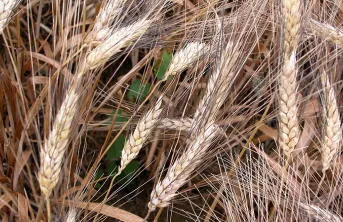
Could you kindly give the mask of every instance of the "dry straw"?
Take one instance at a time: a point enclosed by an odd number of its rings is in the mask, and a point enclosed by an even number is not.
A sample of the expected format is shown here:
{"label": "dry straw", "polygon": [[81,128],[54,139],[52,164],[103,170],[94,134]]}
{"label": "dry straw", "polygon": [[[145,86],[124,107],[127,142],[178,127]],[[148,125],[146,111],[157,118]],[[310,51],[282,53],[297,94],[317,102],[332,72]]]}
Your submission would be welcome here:
{"label": "dry straw", "polygon": [[6,27],[7,22],[9,19],[11,15],[13,10],[15,7],[20,1],[16,0],[0,0],[0,33],[2,33],[4,28]]}
{"label": "dry straw", "polygon": [[328,78],[325,72],[322,76],[322,84],[324,88],[323,94],[324,104],[324,112],[325,130],[324,139],[321,150],[323,167],[323,172],[327,170],[330,166],[330,164],[334,157],[339,153],[340,149],[340,145],[342,138],[341,123],[337,101],[336,96],[334,89],[330,83]]}
{"label": "dry straw", "polygon": [[301,16],[300,9],[300,0],[282,0],[282,12],[284,41],[283,42],[283,66],[279,78],[279,105],[280,125],[279,129],[280,133],[279,138],[279,145],[287,157],[289,157],[297,144],[299,139],[299,125],[297,117],[297,82],[296,51],[300,35]]}

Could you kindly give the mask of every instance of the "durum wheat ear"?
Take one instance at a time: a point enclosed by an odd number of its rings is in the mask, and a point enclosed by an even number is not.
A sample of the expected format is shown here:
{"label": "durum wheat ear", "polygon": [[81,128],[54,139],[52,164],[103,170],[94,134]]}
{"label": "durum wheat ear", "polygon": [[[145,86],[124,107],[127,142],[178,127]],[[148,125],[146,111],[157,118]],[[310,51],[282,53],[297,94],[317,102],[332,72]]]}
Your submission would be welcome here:
{"label": "durum wheat ear", "polygon": [[279,129],[280,133],[279,138],[279,145],[287,157],[289,157],[297,144],[299,139],[299,125],[297,115],[297,81],[296,52],[300,35],[301,16],[300,9],[300,0],[282,0],[283,35],[284,39],[283,44],[283,66],[279,78],[279,100],[280,118]]}
{"label": "durum wheat ear", "polygon": [[317,36],[324,40],[327,40],[331,42],[341,48],[343,48],[343,31],[331,25],[326,23],[322,23],[316,20],[312,19],[307,23],[309,24],[308,27],[309,31],[314,33]]}
{"label": "durum wheat ear", "polygon": [[162,110],[161,108],[162,102],[162,98],[160,97],[154,107],[149,110],[140,120],[137,125],[135,130],[134,131],[129,137],[124,146],[121,156],[121,162],[120,166],[118,170],[118,174],[120,174],[123,169],[137,156],[140,150],[148,138],[157,123]]}
{"label": "durum wheat ear", "polygon": [[168,69],[165,76],[165,81],[168,76],[177,74],[177,73],[182,71],[198,60],[206,51],[206,45],[205,43],[195,42],[191,42],[193,43],[188,43],[184,48],[176,52],[171,61]]}
{"label": "durum wheat ear", "polygon": [[323,168],[323,172],[327,170],[330,166],[330,164],[334,157],[339,154],[341,141],[342,139],[341,122],[339,114],[339,110],[335,93],[334,89],[331,85],[328,78],[325,72],[322,76],[322,84],[324,88],[323,94],[324,102],[324,115],[325,127],[324,140],[321,148]]}
{"label": "durum wheat ear", "polygon": [[14,8],[20,1],[16,0],[0,0],[0,33],[2,33],[7,23],[7,22],[11,15]]}
{"label": "durum wheat ear", "polygon": [[158,182],[151,194],[151,198],[148,206],[150,211],[154,211],[158,207],[166,207],[171,199],[175,196],[178,189],[183,185],[184,185],[191,175],[194,170],[203,160],[204,155],[205,155],[208,148],[211,144],[211,142],[215,135],[215,128],[209,124],[209,125],[205,127],[197,134],[198,136],[190,142],[187,146],[187,148],[184,154],[176,160],[174,164],[169,169],[164,179]]}

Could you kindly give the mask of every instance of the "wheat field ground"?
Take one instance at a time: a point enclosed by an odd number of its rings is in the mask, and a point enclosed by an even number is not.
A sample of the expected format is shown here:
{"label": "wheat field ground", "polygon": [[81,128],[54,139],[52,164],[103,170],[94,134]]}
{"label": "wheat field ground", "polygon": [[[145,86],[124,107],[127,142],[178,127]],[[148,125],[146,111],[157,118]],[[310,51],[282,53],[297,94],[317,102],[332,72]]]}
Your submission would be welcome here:
{"label": "wheat field ground", "polygon": [[2,221],[48,221],[123,221],[127,222],[160,221],[199,221],[203,222],[240,221],[343,221],[342,93],[343,83],[343,2],[339,0],[64,0],[0,0],[0,217]]}

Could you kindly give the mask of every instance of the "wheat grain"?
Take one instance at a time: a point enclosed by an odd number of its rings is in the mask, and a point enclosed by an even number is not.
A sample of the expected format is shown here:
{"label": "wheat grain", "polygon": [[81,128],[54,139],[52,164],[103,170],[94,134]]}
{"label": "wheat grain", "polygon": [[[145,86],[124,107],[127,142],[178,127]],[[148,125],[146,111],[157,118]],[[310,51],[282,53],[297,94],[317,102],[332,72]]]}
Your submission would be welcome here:
{"label": "wheat grain", "polygon": [[150,211],[154,211],[158,207],[166,207],[171,199],[175,196],[177,191],[188,179],[193,171],[201,162],[208,148],[211,144],[211,140],[215,137],[215,128],[209,124],[208,126],[203,128],[197,135],[195,139],[192,139],[185,153],[179,158],[175,162],[172,166],[168,171],[164,179],[158,182],[151,194],[151,198],[148,206]]}
{"label": "wheat grain", "polygon": [[335,93],[333,88],[330,83],[327,77],[325,72],[322,76],[322,84],[324,88],[323,94],[324,100],[324,110],[325,132],[324,139],[321,150],[322,152],[323,172],[327,170],[330,166],[332,159],[339,153],[341,140],[342,140],[341,123],[340,119],[338,106]]}
{"label": "wheat grain", "polygon": [[326,23],[322,23],[316,20],[312,19],[308,23],[308,29],[309,31],[314,33],[314,34],[322,39],[327,40],[331,42],[341,48],[343,48],[343,31],[331,25]]}
{"label": "wheat grain", "polygon": [[164,79],[166,80],[169,76],[177,74],[177,73],[182,71],[198,60],[201,56],[203,56],[206,51],[206,45],[205,43],[195,42],[191,42],[193,43],[188,43],[185,47],[177,52],[176,52],[171,61],[167,71]]}
{"label": "wheat grain", "polygon": [[15,7],[20,1],[16,0],[0,0],[0,33],[2,33],[11,15],[13,10]]}
{"label": "wheat grain", "polygon": [[300,35],[300,27],[301,23],[300,18],[300,0],[282,0],[283,32],[284,36],[283,47],[283,66],[279,78],[279,103],[280,109],[279,113],[280,117],[279,130],[280,131],[279,142],[281,148],[287,157],[289,157],[297,144],[299,139],[299,126],[297,116],[297,84],[296,51]]}
{"label": "wheat grain", "polygon": [[61,107],[57,115],[53,128],[40,153],[40,166],[38,174],[38,179],[40,186],[41,190],[47,198],[49,197],[52,190],[56,185],[58,181],[61,169],[62,160],[69,140],[69,137],[72,121],[76,112],[77,106],[77,101],[79,97],[75,90],[75,86],[67,93],[66,98]]}
{"label": "wheat grain", "polygon": [[141,118],[136,127],[134,131],[129,137],[124,146],[121,156],[121,163],[117,174],[119,175],[124,168],[137,156],[140,150],[148,138],[158,121],[162,110],[161,108],[162,102],[162,98],[160,97],[154,107],[153,107]]}

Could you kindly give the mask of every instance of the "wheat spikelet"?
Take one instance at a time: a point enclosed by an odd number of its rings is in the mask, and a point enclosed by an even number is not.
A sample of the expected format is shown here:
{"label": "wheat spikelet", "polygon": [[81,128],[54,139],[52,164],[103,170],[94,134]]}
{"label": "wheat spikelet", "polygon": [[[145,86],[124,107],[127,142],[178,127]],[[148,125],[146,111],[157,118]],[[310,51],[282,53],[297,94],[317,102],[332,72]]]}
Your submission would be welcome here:
{"label": "wheat spikelet", "polygon": [[190,144],[188,145],[185,153],[179,158],[175,162],[172,166],[168,171],[167,174],[163,180],[158,182],[151,194],[151,198],[148,206],[150,211],[154,211],[158,207],[166,207],[171,199],[175,196],[177,191],[189,178],[194,169],[200,164],[208,148],[211,144],[211,140],[215,137],[215,128],[210,124],[199,131],[197,138],[191,140]]}
{"label": "wheat spikelet", "polygon": [[140,150],[148,138],[150,134],[154,128],[159,119],[159,117],[162,111],[161,107],[162,103],[162,98],[160,97],[154,107],[149,110],[140,120],[137,125],[134,131],[129,137],[124,146],[121,156],[121,163],[117,174],[119,175],[124,168],[137,156]]}
{"label": "wheat spikelet", "polygon": [[340,147],[340,143],[342,139],[341,124],[338,106],[335,93],[333,88],[330,83],[325,72],[322,76],[322,84],[324,88],[323,96],[324,98],[324,110],[325,132],[324,139],[321,151],[322,151],[323,172],[327,170],[330,166],[330,164],[334,157],[339,153]]}
{"label": "wheat spikelet", "polygon": [[111,56],[119,52],[121,48],[128,46],[130,43],[143,34],[148,28],[151,22],[150,20],[142,20],[132,24],[124,27],[114,31],[107,39],[89,53],[85,61],[85,70],[91,69],[95,69],[106,62]]}
{"label": "wheat spikelet", "polygon": [[195,42],[191,42],[193,43],[188,43],[185,47],[177,52],[176,52],[171,61],[167,71],[164,79],[166,80],[170,75],[174,75],[182,71],[198,60],[206,51],[206,45],[205,43]]}
{"label": "wheat spikelet", "polygon": [[61,107],[57,115],[53,128],[40,153],[40,166],[38,174],[38,179],[40,186],[41,190],[47,198],[49,197],[52,190],[56,185],[58,181],[61,168],[62,161],[69,139],[69,137],[72,121],[76,112],[77,106],[77,102],[79,97],[75,90],[75,86],[67,93],[66,98]]}
{"label": "wheat spikelet", "polygon": [[8,20],[10,17],[12,13],[12,11],[15,7],[20,1],[16,0],[0,0],[0,33],[2,33],[6,25]]}
{"label": "wheat spikelet", "polygon": [[283,66],[279,78],[279,89],[280,123],[279,132],[280,130],[279,143],[281,148],[287,157],[289,157],[297,144],[299,139],[299,126],[297,118],[297,82],[296,78],[297,74],[296,61],[296,51],[300,35],[300,27],[301,23],[300,18],[300,0],[282,0],[283,31],[284,35],[283,48]]}
{"label": "wheat spikelet", "polygon": [[314,33],[314,34],[322,39],[328,40],[329,41],[341,48],[343,48],[343,31],[331,25],[326,23],[322,23],[316,20],[312,19],[308,22],[309,26],[309,31]]}
{"label": "wheat spikelet", "polygon": [[96,18],[94,26],[89,38],[85,41],[101,41],[105,39],[111,32],[111,24],[122,10],[123,4],[127,1],[125,0],[109,0],[108,2],[101,7],[101,9]]}

